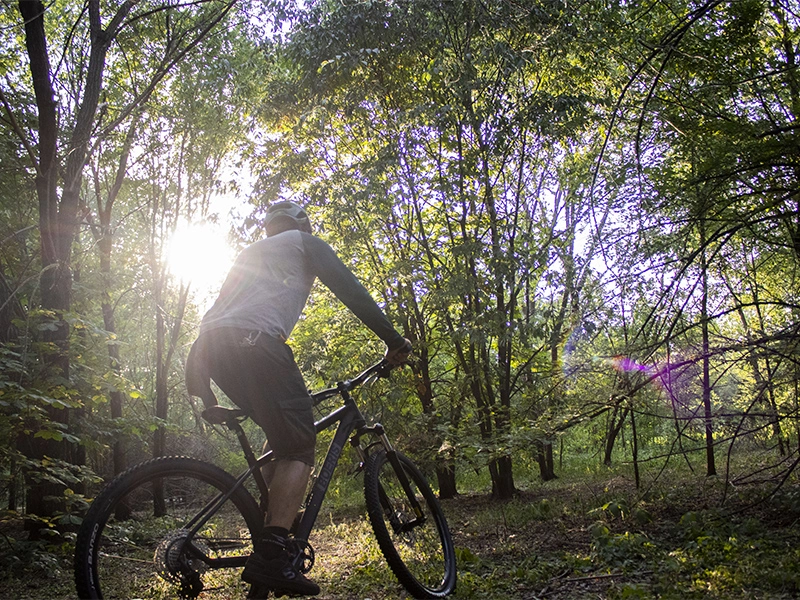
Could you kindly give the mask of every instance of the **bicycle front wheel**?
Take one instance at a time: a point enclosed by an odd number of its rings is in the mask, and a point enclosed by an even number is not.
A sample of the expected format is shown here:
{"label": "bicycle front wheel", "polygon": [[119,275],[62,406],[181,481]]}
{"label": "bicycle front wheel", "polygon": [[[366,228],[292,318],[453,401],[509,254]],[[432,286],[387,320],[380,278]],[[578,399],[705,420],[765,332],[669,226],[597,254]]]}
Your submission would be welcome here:
{"label": "bicycle front wheel", "polygon": [[82,523],[77,539],[74,562],[76,587],[80,598],[197,598],[230,597],[232,587],[243,584],[239,582],[239,570],[252,550],[252,536],[260,532],[262,519],[259,507],[249,492],[240,486],[211,516],[192,537],[190,533],[196,516],[235,486],[235,478],[212,464],[185,457],[166,457],[147,461],[119,475],[94,500]]}
{"label": "bicycle front wheel", "polygon": [[[457,576],[455,553],[447,523],[438,501],[424,476],[409,458],[395,452],[401,473],[396,470],[385,450],[369,456],[365,472],[365,497],[369,518],[383,554],[396,577],[409,593],[416,598],[442,598],[455,590]],[[406,492],[402,479],[408,482],[410,494]]]}

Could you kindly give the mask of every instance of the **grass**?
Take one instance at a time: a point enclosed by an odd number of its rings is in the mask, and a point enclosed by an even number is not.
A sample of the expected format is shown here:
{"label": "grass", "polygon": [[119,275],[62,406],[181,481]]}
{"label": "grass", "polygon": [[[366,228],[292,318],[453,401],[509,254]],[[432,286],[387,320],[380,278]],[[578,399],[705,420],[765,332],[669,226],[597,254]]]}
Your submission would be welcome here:
{"label": "grass", "polygon": [[[637,491],[627,470],[575,469],[553,482],[519,479],[520,495],[502,503],[474,490],[488,489],[488,483],[473,473],[460,486],[466,492],[452,500],[443,501],[457,549],[459,581],[455,599],[610,599],[789,599],[800,595],[800,489],[796,481],[787,483],[779,493],[769,497],[772,488],[765,483],[734,489],[726,487],[722,479],[704,477],[679,466],[654,481],[654,473],[643,472],[643,488]],[[318,558],[311,576],[322,586],[324,599],[382,600],[407,597],[384,562],[364,514],[359,480],[341,478],[331,492],[329,510],[321,515],[312,541]],[[3,551],[5,571],[0,594],[3,598],[73,598],[69,538],[45,552],[43,547],[25,546],[20,532],[7,522],[4,528],[5,544],[12,544],[12,554]],[[223,597],[244,597],[244,587],[226,590]]]}

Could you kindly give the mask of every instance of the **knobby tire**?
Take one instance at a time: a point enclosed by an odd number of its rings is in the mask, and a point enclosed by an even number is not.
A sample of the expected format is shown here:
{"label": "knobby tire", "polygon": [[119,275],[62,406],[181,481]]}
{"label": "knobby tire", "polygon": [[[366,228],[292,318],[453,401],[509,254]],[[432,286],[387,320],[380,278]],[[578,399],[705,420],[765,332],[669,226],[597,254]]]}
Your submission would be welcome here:
{"label": "knobby tire", "polygon": [[[212,464],[186,457],[161,457],[144,462],[119,475],[94,499],[82,523],[76,542],[74,565],[76,587],[80,599],[197,597],[203,589],[223,589],[241,585],[237,564],[252,552],[252,537],[261,531],[262,515],[257,503],[244,487],[239,487],[231,497],[197,534],[195,544],[208,558],[233,560],[234,568],[214,568],[207,565],[200,558],[180,552],[186,535],[185,522],[218,493],[230,490],[235,484],[235,478]],[[194,585],[185,584],[188,577]]]}
{"label": "knobby tire", "polygon": [[454,547],[447,523],[438,501],[424,476],[411,460],[399,453],[395,453],[424,514],[424,521],[420,522],[412,509],[410,501],[386,452],[381,451],[369,456],[365,471],[365,497],[368,514],[380,548],[393,572],[399,581],[414,598],[443,598],[455,590],[457,573]]}

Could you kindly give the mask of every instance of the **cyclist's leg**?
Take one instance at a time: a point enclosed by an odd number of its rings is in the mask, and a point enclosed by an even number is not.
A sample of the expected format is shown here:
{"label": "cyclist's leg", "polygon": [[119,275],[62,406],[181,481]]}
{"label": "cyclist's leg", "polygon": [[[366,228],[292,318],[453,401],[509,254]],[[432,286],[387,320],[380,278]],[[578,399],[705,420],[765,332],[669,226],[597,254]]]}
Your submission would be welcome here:
{"label": "cyclist's leg", "polygon": [[261,538],[255,546],[255,552],[249,559],[241,576],[244,580],[256,586],[306,595],[317,595],[320,591],[319,586],[307,579],[294,563],[288,542],[290,529],[306,492],[311,466],[300,460],[278,460],[273,462],[274,467],[271,474],[269,511]]}
{"label": "cyclist's leg", "polygon": [[280,340],[263,335],[246,335],[236,332],[220,339],[221,344],[213,345],[209,355],[209,371],[212,378],[233,402],[249,412],[254,420],[264,430],[275,458],[275,467],[267,469],[266,478],[270,483],[270,508],[264,534],[241,576],[248,582],[309,595],[319,593],[319,587],[307,579],[291,564],[286,548],[288,531],[303,500],[314,459],[315,432],[311,398],[289,347]]}
{"label": "cyclist's leg", "polygon": [[[271,461],[264,464],[261,468],[261,472],[268,489],[271,484],[274,474],[276,461]],[[265,442],[262,449],[262,453],[266,453],[271,449],[267,440]]]}
{"label": "cyclist's leg", "polygon": [[270,508],[265,525],[284,529],[288,532],[291,527],[304,498],[308,483],[311,467],[304,462],[295,460],[281,460],[274,463],[274,468],[270,488]]}
{"label": "cyclist's leg", "polygon": [[270,371],[270,375],[259,374],[260,390],[269,390],[259,401],[253,401],[252,416],[265,432],[269,446],[273,452],[274,459],[263,468],[262,472],[270,489],[270,510],[264,525],[290,529],[306,493],[310,473],[314,463],[314,451],[316,436],[311,399],[308,394],[305,383],[288,346],[278,340],[264,340],[262,351],[266,370]]}
{"label": "cyclist's leg", "polygon": [[[280,461],[272,460],[261,466],[261,473],[268,489],[271,488],[276,468]],[[290,534],[294,534],[295,530],[299,523],[302,516],[302,510],[298,510],[298,512],[294,515],[294,519],[289,529]],[[279,498],[275,503],[276,506],[281,505],[286,505],[292,503],[289,501],[285,501]],[[264,525],[267,526],[271,522],[269,514],[264,514]],[[266,453],[272,449],[266,441],[263,447],[262,453]],[[307,489],[307,482],[310,478],[310,475],[306,475],[304,478],[306,482],[305,485]],[[309,467],[309,471],[313,472],[313,467]],[[282,517],[281,522],[286,521]],[[274,490],[277,492],[277,488]]]}

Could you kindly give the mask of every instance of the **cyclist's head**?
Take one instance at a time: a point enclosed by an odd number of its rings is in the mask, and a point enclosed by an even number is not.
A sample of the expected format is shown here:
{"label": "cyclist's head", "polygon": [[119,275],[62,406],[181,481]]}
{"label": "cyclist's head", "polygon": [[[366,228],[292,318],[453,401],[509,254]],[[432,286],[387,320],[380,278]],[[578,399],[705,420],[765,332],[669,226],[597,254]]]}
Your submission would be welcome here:
{"label": "cyclist's head", "polygon": [[307,214],[303,208],[297,204],[287,201],[272,204],[268,209],[264,225],[267,236],[273,236],[284,231],[293,230],[299,230],[308,233],[312,233],[311,225]]}

